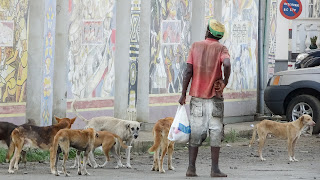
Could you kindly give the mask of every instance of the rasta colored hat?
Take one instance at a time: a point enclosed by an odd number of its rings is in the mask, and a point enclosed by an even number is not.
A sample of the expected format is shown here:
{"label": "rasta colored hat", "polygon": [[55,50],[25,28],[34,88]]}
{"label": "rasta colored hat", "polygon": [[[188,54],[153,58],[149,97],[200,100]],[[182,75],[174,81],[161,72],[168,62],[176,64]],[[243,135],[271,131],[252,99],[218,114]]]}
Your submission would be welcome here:
{"label": "rasta colored hat", "polygon": [[221,38],[224,36],[225,28],[223,24],[218,21],[214,19],[209,19],[208,23],[208,27],[210,32],[214,37]]}

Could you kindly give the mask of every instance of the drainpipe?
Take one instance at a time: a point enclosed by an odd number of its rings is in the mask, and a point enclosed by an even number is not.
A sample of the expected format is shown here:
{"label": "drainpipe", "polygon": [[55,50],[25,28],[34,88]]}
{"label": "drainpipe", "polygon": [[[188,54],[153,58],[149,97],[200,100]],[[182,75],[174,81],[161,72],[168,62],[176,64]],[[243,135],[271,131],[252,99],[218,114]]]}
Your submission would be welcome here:
{"label": "drainpipe", "polygon": [[258,76],[257,103],[257,114],[260,115],[264,115],[264,89],[266,82],[265,83],[264,72],[265,74],[264,68],[264,64],[265,58],[264,60],[265,36],[265,28],[267,28],[265,18],[266,18],[267,8],[267,0],[263,1],[264,0],[260,0],[259,3],[259,12],[258,31]]}

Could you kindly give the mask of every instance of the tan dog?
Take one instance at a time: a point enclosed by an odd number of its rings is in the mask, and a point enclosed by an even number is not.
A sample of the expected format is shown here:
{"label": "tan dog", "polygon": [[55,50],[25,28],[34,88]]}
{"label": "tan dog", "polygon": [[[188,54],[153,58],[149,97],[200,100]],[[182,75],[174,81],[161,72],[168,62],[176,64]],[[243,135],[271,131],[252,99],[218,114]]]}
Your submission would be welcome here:
{"label": "tan dog", "polygon": [[[86,123],[85,129],[88,128],[93,128],[97,131],[107,131],[113,133],[117,135],[124,141],[126,141],[126,146],[131,146],[133,140],[137,138],[139,134],[140,127],[140,123],[136,121],[132,121],[119,119],[112,117],[107,116],[95,117],[89,120],[86,119],[78,113],[74,107],[75,100],[74,100],[71,105],[72,108],[74,113],[82,120]],[[126,166],[127,168],[131,168],[130,159],[130,149],[132,148],[127,148],[126,151],[126,160],[127,158]],[[116,148],[117,153],[120,154],[120,144],[116,144],[115,148]],[[94,155],[89,155],[92,156]]]}
{"label": "tan dog", "polygon": [[287,139],[288,141],[288,149],[289,161],[293,162],[294,161],[299,161],[295,158],[294,154],[294,150],[296,143],[300,136],[303,129],[307,126],[314,126],[315,122],[313,121],[311,116],[307,115],[304,115],[295,121],[286,123],[281,123],[269,120],[264,120],[254,126],[252,138],[250,142],[249,147],[253,144],[255,140],[256,134],[258,134],[259,140],[259,147],[258,151],[260,159],[263,161],[267,160],[266,159],[262,157],[262,150],[265,143],[266,138],[268,134],[271,134],[275,136],[280,138]]}
{"label": "tan dog", "polygon": [[[170,117],[169,117],[162,119],[158,120],[153,129],[154,142],[153,147],[149,148],[149,152],[154,152],[154,159],[153,164],[152,171],[158,171],[162,173],[166,172],[163,168],[163,163],[164,157],[168,151],[168,170],[174,170],[174,168],[172,165],[172,157],[174,150],[174,142],[168,140],[168,136],[171,125],[173,122],[174,118]],[[162,150],[160,160],[159,162],[159,157],[160,149]]]}
{"label": "tan dog", "polygon": [[58,151],[58,146],[60,147],[62,152],[63,152],[63,164],[62,169],[65,175],[69,177],[69,175],[66,171],[65,165],[68,158],[70,146],[78,150],[77,152],[78,170],[78,175],[81,175],[80,160],[80,155],[81,151],[84,151],[83,166],[82,168],[84,172],[84,175],[91,175],[87,172],[86,167],[86,163],[88,160],[88,156],[90,152],[91,151],[92,151],[94,146],[95,138],[99,136],[92,127],[87,129],[83,130],[63,129],[58,132],[54,138],[53,144],[50,153],[50,162],[51,172],[54,172],[55,175],[59,175],[58,171],[57,170],[57,165],[56,161],[55,161],[58,156],[57,149]]}
{"label": "tan dog", "polygon": [[[13,167],[16,170],[18,170],[18,163],[21,155],[21,151],[25,148],[29,148],[31,147],[35,148],[39,148],[43,150],[48,150],[51,148],[54,137],[59,130],[64,129],[70,129],[76,118],[71,119],[67,118],[59,118],[55,117],[58,123],[54,125],[50,126],[42,127],[26,124],[20,126],[14,129],[11,134],[12,142],[15,148],[15,152],[10,162],[8,173],[14,173]],[[57,158],[56,161],[58,160]]]}
{"label": "tan dog", "polygon": [[[125,150],[126,148],[127,150],[128,146],[124,144],[122,139],[117,135],[106,131],[99,131],[98,133],[99,135],[100,136],[95,138],[94,146],[93,150],[98,147],[102,146],[102,149],[106,157],[106,160],[104,164],[102,165],[98,165],[95,160],[93,156],[93,153],[89,153],[89,159],[93,165],[94,168],[101,167],[101,168],[107,165],[107,164],[110,160],[109,153],[110,149],[112,154],[113,154],[117,161],[117,165],[116,168],[121,167],[123,166],[120,159],[120,155],[116,152],[115,146],[116,144],[120,144]],[[70,168],[75,168],[77,165],[77,160],[75,160],[75,162],[73,166]],[[78,153],[76,158],[77,159],[78,157]],[[128,147],[131,148],[131,146]]]}

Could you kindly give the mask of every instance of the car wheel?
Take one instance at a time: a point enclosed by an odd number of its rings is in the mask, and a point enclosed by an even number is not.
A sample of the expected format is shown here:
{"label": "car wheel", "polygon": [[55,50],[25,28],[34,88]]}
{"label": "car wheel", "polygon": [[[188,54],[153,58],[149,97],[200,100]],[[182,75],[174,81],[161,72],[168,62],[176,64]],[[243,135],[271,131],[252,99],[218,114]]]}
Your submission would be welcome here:
{"label": "car wheel", "polygon": [[287,110],[286,116],[289,121],[294,121],[298,119],[301,116],[305,114],[311,115],[313,119],[316,123],[316,125],[313,129],[313,133],[318,133],[320,129],[320,123],[317,123],[317,122],[320,117],[320,102],[316,97],[309,95],[299,95],[291,100],[288,105]]}

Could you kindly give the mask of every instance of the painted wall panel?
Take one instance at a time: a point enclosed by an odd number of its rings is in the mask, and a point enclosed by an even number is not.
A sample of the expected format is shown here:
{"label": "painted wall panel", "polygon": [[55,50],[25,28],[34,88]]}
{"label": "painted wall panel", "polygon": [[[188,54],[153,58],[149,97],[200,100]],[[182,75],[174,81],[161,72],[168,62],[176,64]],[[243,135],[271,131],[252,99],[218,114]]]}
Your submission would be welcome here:
{"label": "painted wall panel", "polygon": [[42,73],[42,79],[43,87],[41,97],[41,117],[40,126],[47,126],[52,125],[52,116],[53,94],[53,83],[54,85],[53,79],[54,63],[55,57],[54,59],[55,49],[55,38],[56,16],[56,0],[47,0],[45,2],[45,6],[44,37],[45,41],[44,48],[44,54],[42,62],[43,69]]}
{"label": "painted wall panel", "polygon": [[150,51],[151,55],[150,62],[150,83],[149,90],[150,94],[175,93],[181,92],[182,79],[183,79],[182,75],[185,68],[189,50],[191,43],[191,14],[191,0],[152,0],[151,3],[152,8],[151,12],[151,47]]}
{"label": "painted wall panel", "polygon": [[26,0],[16,1],[8,0],[0,1],[0,68],[0,103],[25,102],[26,100],[26,90],[27,74],[28,40],[27,42],[28,26],[28,1]]}
{"label": "painted wall panel", "polygon": [[69,10],[71,14],[69,32],[69,53],[68,92],[68,99],[73,98],[74,96],[82,98],[107,97],[113,96],[114,84],[114,58],[116,25],[115,27],[116,19],[115,15],[116,9],[116,0],[69,0]]}
{"label": "painted wall panel", "polygon": [[247,0],[235,1],[227,0],[223,1],[223,5],[222,9],[224,9],[222,16],[222,22],[224,23],[226,31],[224,37],[221,41],[229,50],[231,58],[232,69],[229,81],[227,88],[226,93],[236,91],[236,92],[249,91],[255,91],[257,86],[257,59],[258,37],[258,0]]}

